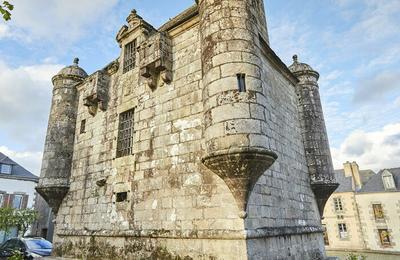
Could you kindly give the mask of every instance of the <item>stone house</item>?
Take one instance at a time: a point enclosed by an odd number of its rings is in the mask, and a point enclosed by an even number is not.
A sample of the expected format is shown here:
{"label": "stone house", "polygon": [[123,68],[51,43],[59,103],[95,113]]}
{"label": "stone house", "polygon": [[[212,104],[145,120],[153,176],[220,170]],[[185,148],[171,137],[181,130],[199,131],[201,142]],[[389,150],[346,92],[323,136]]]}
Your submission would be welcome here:
{"label": "stone house", "polygon": [[[20,209],[32,208],[34,203],[36,193],[35,188],[38,182],[39,178],[8,157],[4,154],[0,152],[0,208],[9,207]],[[14,228],[7,234],[0,230],[0,244],[10,237],[16,237],[18,230]]]}
{"label": "stone house", "polygon": [[46,199],[56,216],[54,243],[56,255],[113,259],[324,259],[325,253],[320,215],[329,196],[336,187],[318,87],[319,74],[308,65],[299,62],[296,55],[289,69],[270,48],[263,0],[199,0],[192,6],[157,29],[145,21],[133,10],[115,37],[122,51],[119,57],[90,76],[78,65],[78,59],[53,77],[53,96],[38,192]]}
{"label": "stone house", "polygon": [[359,170],[358,164],[354,162],[350,163],[348,162],[344,164],[344,170],[336,170],[336,179],[340,184],[338,188],[329,199],[325,207],[323,223],[326,228],[325,241],[326,247],[330,254],[339,256],[341,252],[356,252],[368,256],[368,259],[398,259],[400,256],[400,220],[399,216],[400,208],[400,168],[382,170],[377,174],[370,170]]}

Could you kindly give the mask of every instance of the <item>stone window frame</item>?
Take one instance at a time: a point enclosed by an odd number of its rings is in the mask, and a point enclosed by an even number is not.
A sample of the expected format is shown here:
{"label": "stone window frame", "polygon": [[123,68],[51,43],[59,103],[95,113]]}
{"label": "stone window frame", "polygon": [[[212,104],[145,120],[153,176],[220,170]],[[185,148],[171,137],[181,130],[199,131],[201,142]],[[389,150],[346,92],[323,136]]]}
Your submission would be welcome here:
{"label": "stone window frame", "polygon": [[[382,249],[383,248],[393,247],[395,244],[393,243],[392,230],[385,227],[384,229],[383,227],[381,228],[379,227],[375,229],[375,230],[377,237],[378,243]],[[388,243],[383,243],[380,230],[381,231],[386,231],[387,233]]]}
{"label": "stone window frame", "polygon": [[[385,215],[386,215],[383,208],[383,204],[382,203],[378,203],[372,202],[371,206],[374,219],[377,222],[384,222],[385,220]],[[381,217],[377,216],[377,212],[374,206],[379,206],[380,208],[381,213]]]}
{"label": "stone window frame", "polygon": [[[339,222],[337,223],[338,233],[338,238],[341,240],[349,240],[350,238],[349,233],[349,229],[347,223],[343,222]],[[340,226],[342,225],[345,229],[345,231],[344,232],[340,230]],[[345,235],[345,237],[342,237],[342,233],[346,234]]]}
{"label": "stone window frame", "polygon": [[[342,198],[343,197],[337,196],[339,197],[334,197],[332,200],[333,204],[333,208],[336,213],[343,213],[345,208],[344,205]],[[337,206],[337,205],[341,207],[340,208],[338,207]],[[335,202],[338,201],[338,204]]]}
{"label": "stone window frame", "polygon": [[87,121],[86,119],[82,119],[80,125],[80,134],[82,134],[86,133],[86,127]]}
{"label": "stone window frame", "polygon": [[[128,156],[133,155],[133,151],[135,132],[134,126],[135,120],[134,121],[136,107],[129,109],[119,114],[118,127],[117,145],[116,158],[119,158]],[[130,116],[129,118],[123,118],[127,116],[127,115],[131,115]],[[129,124],[126,127],[125,124]]]}
{"label": "stone window frame", "polygon": [[247,91],[246,84],[246,74],[244,73],[238,73],[237,75],[236,73],[238,84],[238,91],[241,92],[245,92]]}
{"label": "stone window frame", "polygon": [[125,43],[123,54],[124,55],[123,60],[123,73],[125,73],[135,68],[136,66],[136,61],[137,57],[136,53],[137,45],[137,40],[136,38],[134,39],[126,44]]}
{"label": "stone window frame", "polygon": [[[386,207],[385,209],[385,204],[380,201],[370,201],[369,205],[368,206],[368,215],[366,215],[370,222],[374,222],[378,224],[384,224],[391,219],[386,209],[388,208]],[[374,204],[381,204],[384,217],[383,219],[376,219],[373,207]]]}

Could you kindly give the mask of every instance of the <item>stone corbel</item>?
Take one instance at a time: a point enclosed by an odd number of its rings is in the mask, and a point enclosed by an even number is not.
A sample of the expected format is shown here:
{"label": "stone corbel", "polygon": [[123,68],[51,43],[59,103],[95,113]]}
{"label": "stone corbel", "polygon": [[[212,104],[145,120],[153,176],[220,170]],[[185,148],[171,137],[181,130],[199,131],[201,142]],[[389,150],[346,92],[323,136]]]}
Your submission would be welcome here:
{"label": "stone corbel", "polygon": [[151,36],[145,41],[140,45],[139,49],[140,71],[141,76],[145,78],[147,83],[151,89],[156,89],[159,79],[166,84],[170,84],[172,80],[172,52],[171,41],[166,34],[162,33],[158,33]]}
{"label": "stone corbel", "polygon": [[116,60],[112,62],[104,69],[107,71],[108,75],[112,75],[116,73],[118,71],[119,67],[119,62],[120,61]]}
{"label": "stone corbel", "polygon": [[88,107],[88,111],[90,115],[95,116],[98,110],[106,111],[107,107],[108,96],[107,96],[109,84],[109,76],[107,70],[103,71],[99,71],[94,74],[90,80],[89,86],[85,93],[87,93],[84,98],[84,105]]}
{"label": "stone corbel", "polygon": [[202,161],[205,166],[220,177],[227,185],[231,191],[237,203],[239,210],[240,210],[239,215],[242,219],[247,217],[246,209],[250,194],[261,175],[274,163],[278,156],[273,152],[265,149],[248,147],[238,147],[211,153],[203,157]]}
{"label": "stone corbel", "polygon": [[95,116],[97,112],[98,108],[99,108],[103,111],[105,111],[105,102],[98,97],[97,94],[93,94],[89,96],[87,96],[84,100],[84,105],[88,107],[88,111],[90,115]]}

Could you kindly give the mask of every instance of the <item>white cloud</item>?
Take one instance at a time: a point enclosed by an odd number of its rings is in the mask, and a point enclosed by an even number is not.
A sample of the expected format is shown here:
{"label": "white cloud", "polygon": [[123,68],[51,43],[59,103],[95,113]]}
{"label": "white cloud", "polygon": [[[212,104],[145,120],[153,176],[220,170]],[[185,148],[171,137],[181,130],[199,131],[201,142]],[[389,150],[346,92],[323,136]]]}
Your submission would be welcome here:
{"label": "white cloud", "polygon": [[38,176],[40,175],[40,170],[42,157],[42,153],[41,152],[37,152],[25,151],[20,152],[12,150],[5,146],[0,146],[0,152],[1,152],[26,169],[32,173]]}
{"label": "white cloud", "polygon": [[394,90],[400,90],[400,71],[385,71],[372,77],[374,78],[366,79],[360,83],[354,95],[354,101],[359,102],[369,102],[367,101],[379,102],[387,94]]}
{"label": "white cloud", "polygon": [[344,162],[349,161],[356,161],[362,169],[372,169],[376,171],[382,169],[387,168],[400,167],[400,123],[390,124],[377,131],[368,132],[361,130],[356,130],[351,133],[338,148],[333,148],[332,153],[335,169],[341,169]]}
{"label": "white cloud", "polygon": [[57,73],[63,66],[58,64],[41,64],[29,66],[23,66],[16,68],[12,68],[0,60],[0,93],[5,93],[0,96],[0,120],[1,124],[0,135],[6,140],[8,145],[12,144],[25,147],[29,150],[42,150],[51,101],[52,86],[51,77]]}
{"label": "white cloud", "polygon": [[308,40],[311,36],[309,32],[307,27],[296,20],[292,18],[287,17],[277,20],[276,24],[271,22],[275,22],[275,20],[271,21],[269,31],[271,47],[279,54],[280,58],[287,64],[292,64],[292,56],[295,54],[299,55],[300,61],[308,60],[307,59],[309,52],[307,48]]}
{"label": "white cloud", "polygon": [[9,23],[14,36],[19,39],[30,41],[38,40],[41,41],[45,39],[63,42],[65,43],[72,42],[81,36],[89,28],[85,28],[94,22],[98,21],[101,16],[106,21],[110,11],[119,0],[71,0],[65,1],[43,0],[21,0],[15,3],[15,8],[12,15],[12,19]]}
{"label": "white cloud", "polygon": [[8,25],[3,23],[0,23],[0,39],[8,37],[10,33]]}
{"label": "white cloud", "polygon": [[399,98],[398,96],[394,102],[395,106],[400,108],[400,95]]}

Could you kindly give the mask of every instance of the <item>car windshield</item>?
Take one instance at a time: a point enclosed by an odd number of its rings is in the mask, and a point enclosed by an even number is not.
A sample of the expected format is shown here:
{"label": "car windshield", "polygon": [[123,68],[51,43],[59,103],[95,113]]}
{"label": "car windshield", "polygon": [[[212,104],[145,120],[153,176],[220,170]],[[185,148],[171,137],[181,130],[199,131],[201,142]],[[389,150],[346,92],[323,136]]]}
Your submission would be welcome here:
{"label": "car windshield", "polygon": [[25,240],[25,242],[28,248],[31,249],[52,249],[52,245],[49,241],[45,240]]}

